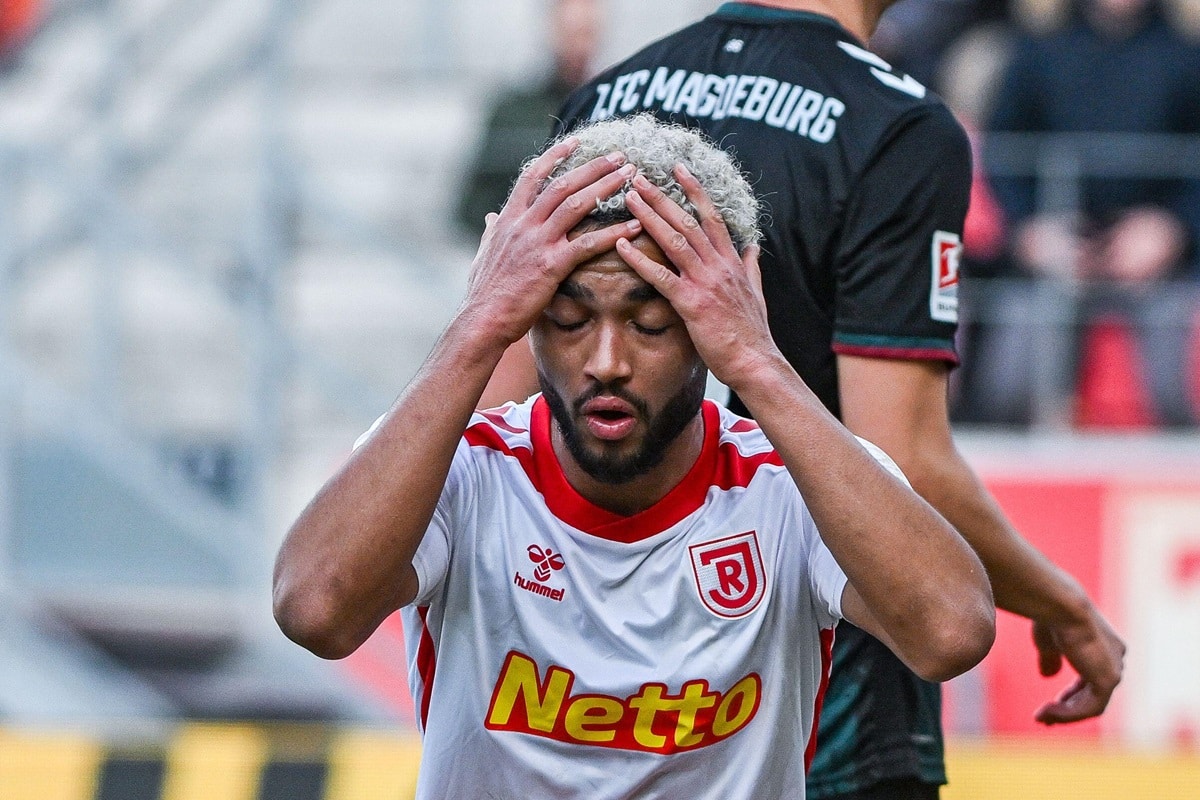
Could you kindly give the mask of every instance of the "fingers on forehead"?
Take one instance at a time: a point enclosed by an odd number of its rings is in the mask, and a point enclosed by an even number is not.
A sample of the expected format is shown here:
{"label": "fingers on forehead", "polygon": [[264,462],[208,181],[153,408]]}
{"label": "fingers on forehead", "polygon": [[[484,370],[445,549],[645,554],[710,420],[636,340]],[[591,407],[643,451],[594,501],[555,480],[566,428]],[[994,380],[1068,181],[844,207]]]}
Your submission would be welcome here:
{"label": "fingers on forehead", "polygon": [[619,190],[628,177],[628,173],[619,170],[583,178],[581,183],[564,177],[557,179],[544,193],[544,204],[551,208],[549,218],[557,225],[569,230],[581,223],[591,213],[596,210],[598,203],[603,199],[611,196]]}
{"label": "fingers on forehead", "polygon": [[657,186],[643,176],[638,176],[635,180],[635,186],[640,192],[641,198],[661,216],[665,219],[673,219],[680,220],[691,215]]}

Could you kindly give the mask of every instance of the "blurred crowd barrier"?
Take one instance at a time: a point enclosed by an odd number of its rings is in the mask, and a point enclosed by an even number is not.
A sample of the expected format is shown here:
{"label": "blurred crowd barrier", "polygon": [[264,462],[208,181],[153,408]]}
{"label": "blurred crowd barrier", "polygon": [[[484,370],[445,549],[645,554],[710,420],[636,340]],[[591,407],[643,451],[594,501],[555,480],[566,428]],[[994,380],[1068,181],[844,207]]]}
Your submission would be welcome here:
{"label": "blurred crowd barrier", "polygon": [[[414,795],[421,747],[415,737],[362,729],[271,729],[251,726],[191,725],[161,738],[119,743],[75,733],[0,728],[0,796],[8,800],[410,800]],[[1019,739],[982,741],[952,737],[947,746],[949,785],[942,791],[944,800],[1069,800],[1076,797],[1091,800],[1188,800],[1200,786],[1200,756],[1180,753],[1149,753],[1133,749],[1070,743],[1048,744]]]}
{"label": "blurred crowd barrier", "polygon": [[[956,421],[1055,430],[1117,430],[1188,429],[1200,424],[1200,268],[1200,249],[1187,253],[1170,274],[1142,279],[1117,279],[1088,273],[1085,263],[1090,249],[1080,242],[1039,239],[1047,265],[1038,273],[1016,264],[1008,223],[998,207],[987,204],[987,176],[978,173],[964,244],[963,323],[959,337],[965,363],[958,380],[954,412]],[[1029,181],[1037,200],[1039,219],[1081,220],[1086,188],[1098,181],[1159,182],[1200,187],[1200,136],[1141,133],[987,133],[982,135],[981,156],[990,166],[992,179]],[[1152,232],[1143,232],[1133,240],[1148,248],[1157,247]],[[1063,238],[1073,237],[1080,222],[1064,223]]]}
{"label": "blurred crowd barrier", "polygon": [[206,724],[192,724],[160,736],[115,741],[78,732],[0,728],[0,796],[8,800],[404,800],[413,796],[420,750],[414,735],[367,729]]}

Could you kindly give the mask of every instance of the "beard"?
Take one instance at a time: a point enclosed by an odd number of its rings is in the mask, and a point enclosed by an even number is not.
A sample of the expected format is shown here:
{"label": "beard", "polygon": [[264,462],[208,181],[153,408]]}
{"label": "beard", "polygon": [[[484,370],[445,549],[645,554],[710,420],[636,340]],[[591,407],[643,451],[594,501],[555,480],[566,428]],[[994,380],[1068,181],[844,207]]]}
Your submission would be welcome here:
{"label": "beard", "polygon": [[[672,396],[657,415],[651,416],[646,402],[640,398],[627,394],[620,387],[597,384],[575,401],[570,410],[561,394],[554,389],[542,372],[538,373],[539,385],[569,453],[582,470],[597,481],[608,484],[624,484],[658,466],[666,456],[668,447],[683,431],[700,410],[706,386],[706,375],[703,368],[697,368],[697,373]],[[584,444],[579,421],[584,404],[600,395],[614,396],[630,404],[647,424],[645,436],[634,452],[624,456],[604,451],[588,449]]]}

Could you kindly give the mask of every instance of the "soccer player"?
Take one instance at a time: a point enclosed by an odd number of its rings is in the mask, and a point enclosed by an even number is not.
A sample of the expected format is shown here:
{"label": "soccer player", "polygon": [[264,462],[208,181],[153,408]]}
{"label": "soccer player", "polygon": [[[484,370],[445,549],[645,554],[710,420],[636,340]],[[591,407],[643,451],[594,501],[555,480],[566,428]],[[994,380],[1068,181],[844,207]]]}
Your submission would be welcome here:
{"label": "soccer player", "polygon": [[[721,798],[803,798],[806,755],[827,670],[832,627],[843,615],[879,638],[924,679],[943,680],[970,668],[988,651],[995,631],[989,583],[973,550],[890,469],[889,459],[839,424],[785,361],[769,334],[757,267],[758,210],[752,191],[725,152],[690,131],[642,116],[588,126],[551,146],[526,169],[499,215],[490,215],[462,305],[415,379],[293,525],[278,555],[275,580],[275,615],[286,634],[322,657],[350,654],[394,609],[403,608],[411,678],[424,738],[418,797]],[[503,351],[529,331],[543,393],[486,413],[473,410]],[[704,399],[707,367],[740,394],[757,424]]]}
{"label": "soccer player", "polygon": [[[646,111],[699,128],[733,152],[766,206],[761,272],[771,331],[783,354],[821,401],[856,434],[877,444],[895,459],[917,490],[973,545],[988,570],[999,607],[1031,619],[1042,674],[1055,675],[1066,658],[1079,679],[1035,713],[1047,725],[1100,715],[1122,675],[1124,645],[1076,581],[1021,538],[956,449],[947,416],[947,381],[956,356],[958,262],[971,176],[968,139],[941,101],[865,48],[887,2],[872,0],[761,0],[722,5],[714,14],[656,42],[601,74],[571,96],[560,115],[564,131],[580,123]],[[945,781],[939,687],[912,674],[885,645],[850,625],[841,625],[836,638],[833,669],[808,795],[819,800],[928,800]],[[537,386],[524,344],[508,352],[482,405],[528,396]],[[743,414],[755,412],[734,388],[730,409]]]}

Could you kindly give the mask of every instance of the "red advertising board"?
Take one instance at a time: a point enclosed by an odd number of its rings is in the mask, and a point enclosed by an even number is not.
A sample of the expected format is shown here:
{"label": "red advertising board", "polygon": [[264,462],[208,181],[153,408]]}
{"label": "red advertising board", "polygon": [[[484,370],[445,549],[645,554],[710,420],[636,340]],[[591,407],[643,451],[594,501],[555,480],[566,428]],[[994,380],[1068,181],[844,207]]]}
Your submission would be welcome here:
{"label": "red advertising board", "polygon": [[947,692],[949,728],[971,733],[1074,739],[1103,737],[1140,746],[1196,746],[1200,727],[1200,448],[1175,443],[1156,456],[1153,443],[1140,442],[1129,455],[1132,440],[1115,440],[1108,446],[1094,443],[1046,460],[1033,453],[1022,458],[978,459],[986,483],[1016,528],[1035,546],[1079,581],[1128,643],[1125,676],[1108,711],[1101,719],[1047,729],[1032,719],[1037,708],[1073,682],[1075,675],[1069,667],[1050,679],[1040,676],[1029,621],[1001,612],[994,649],[971,677],[954,682]]}

